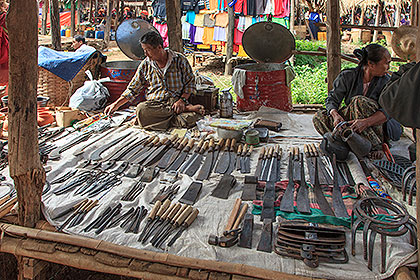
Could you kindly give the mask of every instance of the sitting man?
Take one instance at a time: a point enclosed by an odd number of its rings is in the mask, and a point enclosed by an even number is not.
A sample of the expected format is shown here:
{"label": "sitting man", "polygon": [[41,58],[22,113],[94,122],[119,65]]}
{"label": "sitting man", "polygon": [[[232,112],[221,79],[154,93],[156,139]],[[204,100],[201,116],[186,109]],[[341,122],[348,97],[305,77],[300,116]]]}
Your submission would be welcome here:
{"label": "sitting man", "polygon": [[204,113],[204,107],[201,105],[191,105],[188,100],[190,96],[196,92],[195,79],[192,69],[186,57],[180,53],[163,49],[163,38],[157,32],[148,32],[139,40],[147,58],[142,61],[127,88],[115,102],[105,108],[105,114],[111,114],[123,105],[130,101],[134,101],[137,95],[142,94],[144,88],[146,88],[146,101],[139,103],[137,107],[137,119],[140,126],[145,129],[156,130],[166,130],[171,127],[178,127],[187,128],[195,126],[197,120],[199,120]]}
{"label": "sitting man", "polygon": [[[387,73],[391,59],[390,54],[387,49],[377,44],[370,44],[364,48],[355,50],[355,55],[360,61],[358,67],[342,71],[334,81],[333,88],[328,94],[325,105],[326,108],[321,110],[316,113],[313,119],[313,123],[316,130],[322,135],[333,130],[335,126],[343,121],[348,121],[352,130],[360,134],[372,143],[372,151],[371,155],[374,159],[383,157],[382,144],[391,136],[392,140],[398,140],[401,133],[399,125],[395,125],[395,120],[390,121],[388,116],[380,107],[378,103],[379,96],[390,78]],[[345,106],[340,108],[344,99]]]}
{"label": "sitting man", "polygon": [[97,51],[96,50],[94,47],[93,47],[86,45],[86,42],[84,37],[80,35],[76,35],[74,38],[72,46],[74,49],[76,53]]}

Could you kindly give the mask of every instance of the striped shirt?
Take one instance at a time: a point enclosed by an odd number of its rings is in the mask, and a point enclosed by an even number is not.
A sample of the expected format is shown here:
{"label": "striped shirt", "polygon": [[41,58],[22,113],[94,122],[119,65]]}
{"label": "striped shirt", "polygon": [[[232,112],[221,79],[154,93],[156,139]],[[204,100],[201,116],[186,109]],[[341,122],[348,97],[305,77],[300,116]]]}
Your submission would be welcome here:
{"label": "striped shirt", "polygon": [[163,101],[171,97],[179,97],[184,94],[184,97],[189,96],[196,93],[195,78],[191,67],[186,57],[180,53],[170,50],[166,50],[169,52],[168,59],[169,65],[164,69],[160,69],[154,61],[152,61],[148,58],[144,59],[137,69],[136,73],[130,82],[126,90],[121,95],[130,101],[134,101],[137,96],[142,93],[143,89],[146,89],[146,100]]}

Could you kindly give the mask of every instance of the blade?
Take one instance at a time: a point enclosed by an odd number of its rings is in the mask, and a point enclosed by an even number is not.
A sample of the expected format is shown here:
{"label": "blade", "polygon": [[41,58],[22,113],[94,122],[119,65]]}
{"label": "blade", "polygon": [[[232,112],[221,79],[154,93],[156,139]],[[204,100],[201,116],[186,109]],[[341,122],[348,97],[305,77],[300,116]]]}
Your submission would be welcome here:
{"label": "blade", "polygon": [[199,154],[194,160],[189,167],[185,172],[185,174],[191,177],[194,176],[194,175],[201,165],[201,163],[203,156],[202,154]]}
{"label": "blade", "polygon": [[160,160],[157,166],[162,169],[164,169],[168,166],[170,158],[171,158],[173,154],[176,150],[177,149],[172,147]]}
{"label": "blade", "polygon": [[213,160],[214,153],[212,152],[210,153],[208,153],[203,164],[197,177],[197,180],[201,181],[206,180],[209,176],[211,171]]}
{"label": "blade", "polygon": [[138,164],[143,162],[144,161],[152,154],[153,154],[156,149],[158,149],[158,147],[157,146],[153,146],[151,147],[141,155],[139,156],[134,160],[131,161],[134,163],[138,163]]}
{"label": "blade", "polygon": [[231,152],[230,155],[230,163],[227,170],[226,170],[225,174],[230,174],[234,171],[236,164],[237,159],[235,158],[237,158],[237,154]]}
{"label": "blade", "polygon": [[332,197],[333,203],[334,212],[337,217],[349,217],[348,213],[347,212],[346,207],[342,198],[342,195],[341,190],[338,183],[338,172],[337,165],[334,153],[333,164],[334,177],[333,180],[334,184],[333,185]]}
{"label": "blade", "polygon": [[280,210],[286,212],[290,212],[290,213],[294,212],[294,192],[295,190],[293,178],[293,162],[292,157],[293,156],[289,155],[289,167],[288,165],[289,172],[289,181],[285,192],[283,195],[280,206]]}
{"label": "blade", "polygon": [[311,213],[310,207],[309,194],[308,188],[305,181],[304,164],[303,154],[301,154],[301,176],[300,187],[299,187],[296,200],[297,200],[297,209],[300,213],[309,214]]}
{"label": "blade", "polygon": [[257,165],[255,175],[256,177],[260,178],[262,169],[263,160],[261,159],[259,159]]}
{"label": "blade", "polygon": [[184,161],[188,154],[188,152],[184,151],[180,154],[180,155],[172,164],[169,168],[168,171],[173,170],[178,170],[178,169]]}
{"label": "blade", "polygon": [[270,173],[268,179],[268,181],[272,182],[276,182],[277,180],[277,158],[273,157],[272,160],[272,162],[270,166]]}
{"label": "blade", "polygon": [[324,215],[334,216],[334,214],[331,208],[324,195],[319,182],[319,181],[318,158],[316,157],[313,159],[315,160],[314,164],[315,168],[314,173],[315,171],[314,178],[314,195],[319,206]]}
{"label": "blade", "polygon": [[181,235],[183,232],[185,228],[183,226],[172,238],[168,243],[167,246],[170,247],[172,246]]}
{"label": "blade", "polygon": [[260,240],[257,247],[257,250],[260,251],[271,253],[272,251],[272,234],[273,230],[272,221],[271,219],[264,219],[263,224],[263,226]]}
{"label": "blade", "polygon": [[220,158],[216,166],[216,172],[220,174],[224,174],[227,170],[229,166],[230,162],[230,152],[226,151],[225,151]]}
{"label": "blade", "polygon": [[265,181],[267,181],[268,173],[269,173],[269,169],[272,159],[271,157],[270,159],[266,159],[264,165],[262,172],[262,176],[261,176],[260,180]]}
{"label": "blade", "polygon": [[194,161],[195,159],[198,155],[199,154],[195,153],[191,155],[186,162],[182,165],[180,169],[180,173],[185,173],[185,172],[191,165]]}
{"label": "blade", "polygon": [[250,172],[250,158],[248,155],[244,160],[244,172],[242,173],[246,174],[249,174]]}
{"label": "blade", "polygon": [[168,171],[169,171],[169,168],[179,156],[182,152],[182,150],[177,149],[172,155],[168,162],[167,166],[165,170]]}
{"label": "blade", "polygon": [[241,166],[243,166],[244,157],[240,156],[242,157],[237,157],[236,164],[236,170],[241,170]]}
{"label": "blade", "polygon": [[89,159],[94,161],[98,161],[102,159],[101,156],[102,153],[106,150],[113,146],[114,146],[119,142],[130,135],[130,133],[128,133],[114,140],[103,146],[102,146],[96,150],[90,155]]}
{"label": "blade", "polygon": [[147,166],[158,160],[162,155],[161,153],[169,146],[165,145],[162,145],[154,151],[146,160],[143,164],[145,166]]}

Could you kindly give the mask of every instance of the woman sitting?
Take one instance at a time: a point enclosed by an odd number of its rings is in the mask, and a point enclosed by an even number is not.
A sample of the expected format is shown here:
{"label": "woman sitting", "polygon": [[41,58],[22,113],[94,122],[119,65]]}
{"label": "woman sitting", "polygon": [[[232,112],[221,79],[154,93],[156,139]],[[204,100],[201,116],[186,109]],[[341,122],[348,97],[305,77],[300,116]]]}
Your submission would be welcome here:
{"label": "woman sitting", "polygon": [[[358,132],[372,143],[372,151],[371,156],[375,158],[379,158],[383,156],[382,145],[388,136],[393,135],[392,140],[398,140],[401,133],[400,127],[396,126],[387,125],[388,117],[378,104],[378,100],[382,90],[390,79],[389,75],[387,74],[391,58],[389,51],[381,45],[375,44],[370,44],[364,48],[355,50],[354,53],[359,60],[359,64],[356,68],[344,70],[338,75],[333,84],[333,88],[328,94],[325,104],[325,109],[322,109],[316,113],[313,119],[313,123],[316,130],[322,135],[333,130],[336,125],[343,121],[347,121],[354,132]],[[345,106],[339,108],[343,101]],[[384,128],[386,132],[384,136]]]}

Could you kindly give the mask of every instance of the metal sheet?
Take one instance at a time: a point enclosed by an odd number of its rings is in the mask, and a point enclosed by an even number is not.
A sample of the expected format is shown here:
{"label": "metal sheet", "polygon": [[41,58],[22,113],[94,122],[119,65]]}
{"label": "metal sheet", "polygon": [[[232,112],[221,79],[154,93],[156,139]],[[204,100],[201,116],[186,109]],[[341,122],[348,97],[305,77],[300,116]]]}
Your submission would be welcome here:
{"label": "metal sheet", "polygon": [[118,46],[125,55],[134,60],[139,60],[145,57],[144,52],[139,41],[143,35],[151,31],[159,33],[151,24],[143,20],[139,19],[129,19],[122,22],[118,27],[116,31],[116,41]]}

